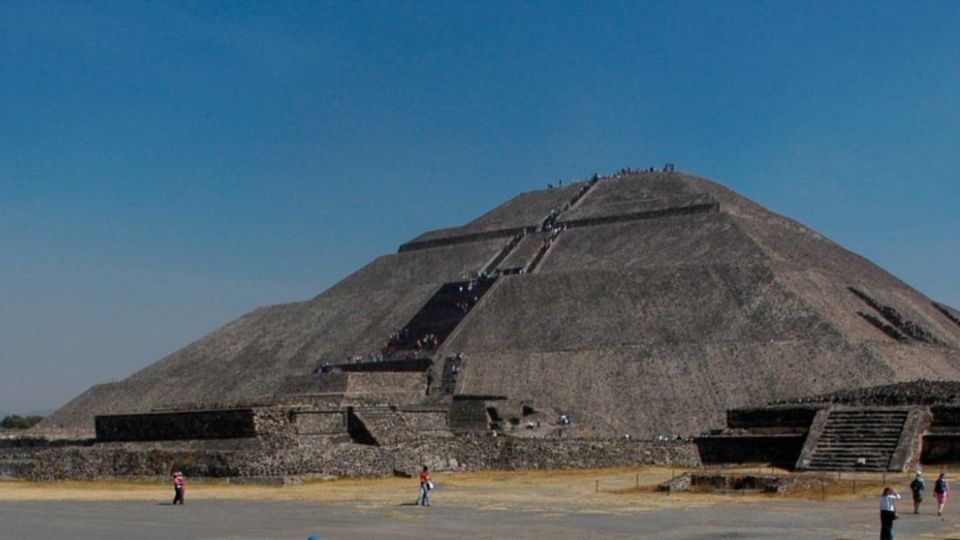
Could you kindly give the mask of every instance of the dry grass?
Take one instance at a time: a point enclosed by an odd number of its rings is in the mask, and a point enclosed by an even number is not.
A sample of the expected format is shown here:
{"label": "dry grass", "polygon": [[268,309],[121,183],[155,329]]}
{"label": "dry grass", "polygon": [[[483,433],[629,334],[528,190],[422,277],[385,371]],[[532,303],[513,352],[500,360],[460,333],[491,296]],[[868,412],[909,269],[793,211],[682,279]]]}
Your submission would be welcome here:
{"label": "dry grass", "polygon": [[[908,474],[887,475],[885,485],[881,474],[835,475],[797,475],[807,480],[805,486],[786,495],[750,494],[676,493],[669,495],[656,491],[655,486],[686,470],[655,467],[613,469],[530,471],[491,471],[468,473],[437,473],[432,476],[437,486],[434,498],[446,505],[466,505],[490,509],[507,508],[535,512],[544,512],[575,507],[585,511],[602,507],[606,512],[640,511],[674,505],[707,505],[730,501],[733,497],[743,501],[758,501],[776,497],[810,500],[847,500],[877,495],[886,484],[907,494]],[[343,503],[365,507],[393,506],[413,502],[417,496],[418,480],[406,478],[382,478],[378,479],[352,479],[314,480],[288,486],[236,485],[216,480],[188,481],[187,497],[193,499],[262,499],[282,501],[316,501],[334,504]],[[0,501],[25,500],[163,500],[172,496],[172,488],[167,481],[102,480],[94,481],[33,482],[17,481],[0,482]],[[718,471],[733,474],[770,474],[772,469],[743,468]]]}

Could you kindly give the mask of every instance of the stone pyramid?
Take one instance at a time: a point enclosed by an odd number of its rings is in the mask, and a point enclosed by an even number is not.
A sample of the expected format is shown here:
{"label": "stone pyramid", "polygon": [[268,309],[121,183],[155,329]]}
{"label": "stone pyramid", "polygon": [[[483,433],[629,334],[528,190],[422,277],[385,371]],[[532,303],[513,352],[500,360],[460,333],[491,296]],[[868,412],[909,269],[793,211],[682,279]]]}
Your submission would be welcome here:
{"label": "stone pyramid", "polygon": [[[94,415],[211,408],[311,396],[339,402],[440,403],[462,396],[502,396],[531,408],[567,414],[582,437],[687,435],[723,425],[726,409],[855,388],[915,380],[960,380],[960,313],[924,296],[869,261],[845,249],[798,222],[782,217],[711,181],[673,171],[625,171],[618,174],[519,195],[463,226],[424,233],[372,262],[309,301],[259,308],[119,382],[96,385],[47,418],[39,429],[93,433]],[[417,332],[435,329],[435,340],[412,358],[435,360],[413,378],[389,371],[355,380],[327,367],[390,360],[393,349],[414,349],[410,328]],[[476,282],[483,286],[456,317],[440,311],[440,299],[461,295]],[[450,379],[450,364],[438,360],[462,357]]]}

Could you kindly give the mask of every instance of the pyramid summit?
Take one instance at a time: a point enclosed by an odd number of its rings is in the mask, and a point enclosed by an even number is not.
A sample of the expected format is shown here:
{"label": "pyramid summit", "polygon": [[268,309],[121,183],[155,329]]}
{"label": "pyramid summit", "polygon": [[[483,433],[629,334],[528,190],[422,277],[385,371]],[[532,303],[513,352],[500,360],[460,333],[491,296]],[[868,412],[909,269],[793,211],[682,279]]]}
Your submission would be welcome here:
{"label": "pyramid summit", "polygon": [[362,445],[394,449],[386,463],[414,447],[421,449],[468,434],[499,433],[540,441],[656,440],[666,435],[690,436],[725,425],[728,410],[860,388],[919,380],[960,380],[960,313],[921,294],[882,269],[797,222],[771,212],[717,183],[681,172],[624,170],[617,174],[520,194],[463,226],[425,232],[371,262],[309,301],[258,308],[119,382],[96,385],[45,419],[35,432],[118,441],[257,439],[260,449],[237,462],[281,446],[295,452],[326,452],[326,458],[296,456],[297,471],[331,470],[316,464]]}

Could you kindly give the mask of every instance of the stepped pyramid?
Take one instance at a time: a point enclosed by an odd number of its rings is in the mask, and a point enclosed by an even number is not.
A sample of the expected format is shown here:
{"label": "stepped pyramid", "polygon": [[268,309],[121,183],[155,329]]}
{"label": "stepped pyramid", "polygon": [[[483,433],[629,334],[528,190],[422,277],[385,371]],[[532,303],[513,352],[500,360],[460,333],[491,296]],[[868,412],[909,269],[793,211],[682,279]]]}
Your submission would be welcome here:
{"label": "stepped pyramid", "polygon": [[[680,172],[628,172],[521,194],[463,226],[427,232],[377,259],[309,301],[259,308],[119,382],[96,385],[47,418],[38,429],[93,433],[95,415],[198,408],[308,396],[341,404],[358,402],[442,404],[461,396],[502,396],[540,410],[560,411],[570,416],[579,435],[599,437],[687,435],[723,425],[727,409],[861,387],[921,379],[960,380],[960,312],[934,302],[875,265],[795,221],[773,213],[716,183]],[[418,384],[400,369],[351,380],[349,370],[325,368],[373,359],[388,364],[405,351],[399,361],[433,360],[412,370]],[[413,320],[420,330],[438,329],[424,351],[409,355],[417,336],[399,333]],[[427,306],[465,294],[462,314]],[[459,354],[455,380],[445,359]],[[477,282],[483,294],[461,293]]]}

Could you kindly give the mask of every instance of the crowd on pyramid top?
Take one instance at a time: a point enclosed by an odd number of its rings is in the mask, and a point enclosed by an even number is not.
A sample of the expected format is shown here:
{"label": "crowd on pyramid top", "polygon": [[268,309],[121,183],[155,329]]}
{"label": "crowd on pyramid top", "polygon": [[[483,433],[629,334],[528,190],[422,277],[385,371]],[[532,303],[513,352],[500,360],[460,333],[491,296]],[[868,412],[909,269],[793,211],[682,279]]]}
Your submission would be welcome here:
{"label": "crowd on pyramid top", "polygon": [[[576,178],[569,180],[570,184],[582,181],[594,182],[605,179],[618,178],[625,176],[645,173],[660,172],[675,172],[675,164],[671,163],[666,163],[660,168],[655,167],[643,168],[632,168],[628,166],[621,169],[612,174],[601,175],[595,172],[588,180],[581,180]],[[555,187],[553,183],[547,183],[547,189],[559,188],[563,188],[563,180],[560,180]]]}

